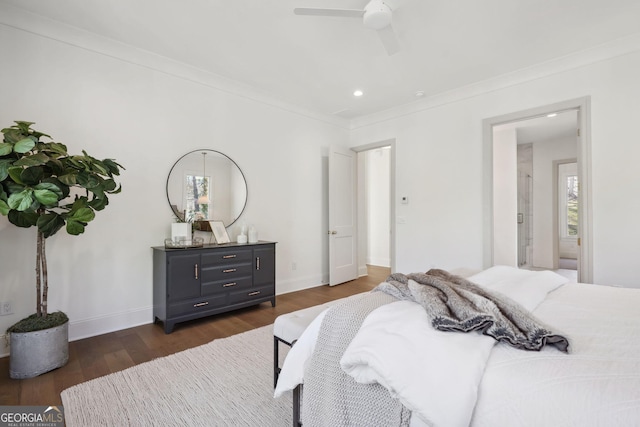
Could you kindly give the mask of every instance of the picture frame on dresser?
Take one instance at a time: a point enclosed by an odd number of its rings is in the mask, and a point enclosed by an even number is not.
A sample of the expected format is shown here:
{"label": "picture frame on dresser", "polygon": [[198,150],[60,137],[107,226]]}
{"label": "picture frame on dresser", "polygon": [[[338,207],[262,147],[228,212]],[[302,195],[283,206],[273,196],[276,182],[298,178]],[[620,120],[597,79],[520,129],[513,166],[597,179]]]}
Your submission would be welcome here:
{"label": "picture frame on dresser", "polygon": [[230,239],[227,232],[223,221],[217,221],[213,220],[209,221],[210,227],[213,234],[215,238],[217,244],[225,244],[230,243]]}

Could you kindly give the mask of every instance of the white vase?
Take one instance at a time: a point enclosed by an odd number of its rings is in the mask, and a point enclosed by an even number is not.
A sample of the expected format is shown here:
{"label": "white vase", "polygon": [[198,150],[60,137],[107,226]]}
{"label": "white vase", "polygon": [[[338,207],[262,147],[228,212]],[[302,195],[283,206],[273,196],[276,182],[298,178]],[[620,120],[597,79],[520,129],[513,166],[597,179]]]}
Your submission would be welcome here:
{"label": "white vase", "polygon": [[252,225],[249,229],[248,234],[248,242],[251,243],[257,243],[258,241],[258,234],[256,230]]}

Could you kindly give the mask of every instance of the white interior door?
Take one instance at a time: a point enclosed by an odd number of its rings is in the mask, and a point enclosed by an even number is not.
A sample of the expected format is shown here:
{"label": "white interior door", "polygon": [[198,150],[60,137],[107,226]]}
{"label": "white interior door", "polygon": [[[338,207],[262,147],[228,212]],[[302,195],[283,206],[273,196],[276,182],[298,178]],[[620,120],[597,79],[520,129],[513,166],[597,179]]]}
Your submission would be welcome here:
{"label": "white interior door", "polygon": [[329,228],[328,232],[329,242],[329,282],[331,286],[353,280],[357,278],[356,199],[356,153],[350,150],[331,146],[329,157]]}

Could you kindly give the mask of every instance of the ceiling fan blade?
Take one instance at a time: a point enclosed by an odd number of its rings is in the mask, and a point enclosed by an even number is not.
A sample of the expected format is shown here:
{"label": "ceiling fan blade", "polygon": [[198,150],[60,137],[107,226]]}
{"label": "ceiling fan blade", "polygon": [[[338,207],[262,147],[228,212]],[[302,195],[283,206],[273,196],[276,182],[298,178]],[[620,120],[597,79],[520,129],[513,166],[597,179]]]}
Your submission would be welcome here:
{"label": "ceiling fan blade", "polygon": [[297,15],[327,16],[350,17],[362,17],[364,14],[364,10],[346,9],[334,9],[312,8],[294,8],[294,13]]}
{"label": "ceiling fan blade", "polygon": [[400,48],[399,42],[393,29],[391,25],[387,26],[377,31],[380,38],[389,56],[391,56],[399,52]]}

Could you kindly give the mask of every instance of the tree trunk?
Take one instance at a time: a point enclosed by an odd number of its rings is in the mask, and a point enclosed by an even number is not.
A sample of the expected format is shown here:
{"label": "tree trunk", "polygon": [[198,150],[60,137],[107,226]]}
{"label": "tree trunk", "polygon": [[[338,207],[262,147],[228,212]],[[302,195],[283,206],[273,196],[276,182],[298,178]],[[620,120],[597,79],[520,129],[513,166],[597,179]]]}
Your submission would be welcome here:
{"label": "tree trunk", "polygon": [[41,259],[43,240],[43,236],[42,234],[38,229],[37,234],[37,248],[36,271],[36,289],[37,299],[36,308],[36,312],[39,317],[42,316],[41,305],[41,281],[42,273],[41,269],[42,259]]}
{"label": "tree trunk", "polygon": [[48,278],[48,273],[47,269],[45,245],[46,240],[42,232],[38,230],[37,235],[37,243],[36,280],[37,306],[36,312],[39,317],[43,317],[47,315]]}
{"label": "tree trunk", "polygon": [[42,234],[42,244],[41,248],[42,252],[41,256],[42,264],[42,298],[41,302],[42,306],[42,315],[43,317],[47,316],[48,312],[48,273],[46,257],[46,238]]}

